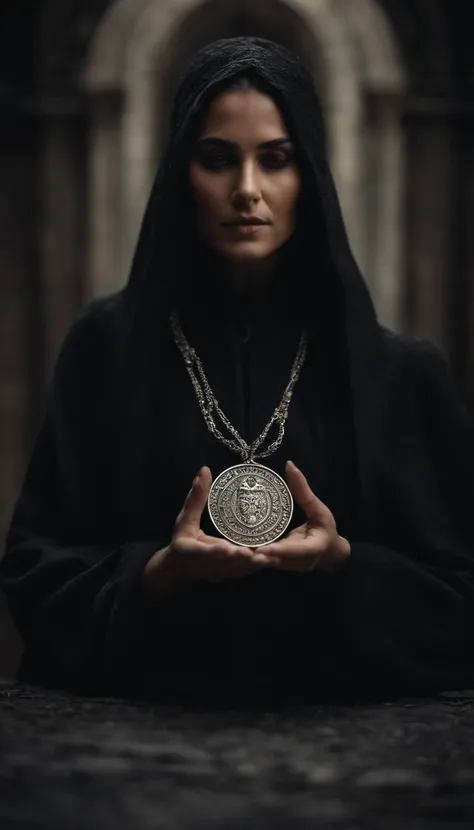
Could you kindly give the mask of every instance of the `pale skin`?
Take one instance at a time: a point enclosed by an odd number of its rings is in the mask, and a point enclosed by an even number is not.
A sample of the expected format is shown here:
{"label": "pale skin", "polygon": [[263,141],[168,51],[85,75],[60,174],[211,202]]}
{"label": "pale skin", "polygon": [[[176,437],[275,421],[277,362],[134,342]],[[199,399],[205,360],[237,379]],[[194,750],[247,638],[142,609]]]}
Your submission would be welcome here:
{"label": "pale skin", "polygon": [[[255,90],[226,90],[212,102],[190,158],[189,177],[198,231],[217,261],[219,270],[236,295],[248,303],[257,296],[261,298],[267,292],[277,264],[279,250],[292,235],[296,222],[296,207],[301,190],[301,179],[295,156],[295,148],[281,115],[271,98]],[[256,216],[268,223],[255,234],[241,237],[225,224],[249,216]]]}
{"label": "pale skin", "polygon": [[[268,290],[278,261],[278,252],[291,236],[296,225],[296,209],[301,190],[301,181],[293,144],[279,109],[270,97],[254,89],[233,89],[222,92],[210,105],[189,165],[189,177],[195,205],[198,232],[214,254],[221,273],[228,282],[237,299],[248,304],[263,301]],[[150,597],[159,598],[177,590],[181,583],[198,580],[214,582],[248,576],[264,568],[302,572],[317,570],[336,575],[344,566],[351,552],[350,543],[338,534],[333,514],[311,489],[304,474],[289,460],[285,470],[286,480],[295,502],[304,512],[307,521],[276,542],[254,549],[205,534],[200,525],[212,482],[212,473],[207,466],[200,470],[176,520],[170,545],[154,554],[145,568],[144,577],[145,590]],[[226,223],[255,216],[267,222],[255,234],[240,235]]]}

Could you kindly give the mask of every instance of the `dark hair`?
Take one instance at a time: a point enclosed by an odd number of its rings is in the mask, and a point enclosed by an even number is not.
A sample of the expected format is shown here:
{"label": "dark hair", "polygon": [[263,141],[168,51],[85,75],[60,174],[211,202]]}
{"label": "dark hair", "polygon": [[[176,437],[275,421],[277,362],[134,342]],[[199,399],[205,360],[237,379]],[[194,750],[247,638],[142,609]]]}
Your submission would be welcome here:
{"label": "dark hair", "polygon": [[277,90],[258,72],[246,69],[225,80],[221,83],[214,86],[212,93],[208,98],[191,126],[188,137],[191,144],[197,137],[202,127],[207,112],[213,101],[221,93],[228,90],[255,90],[270,97],[278,108],[281,113],[292,138],[297,146],[297,140],[296,131],[293,126],[292,119],[284,100]]}
{"label": "dark hair", "polygon": [[247,70],[241,74],[234,77],[226,87],[226,89],[247,90],[255,89],[262,92],[269,93],[269,91],[263,81],[258,75],[254,75]]}

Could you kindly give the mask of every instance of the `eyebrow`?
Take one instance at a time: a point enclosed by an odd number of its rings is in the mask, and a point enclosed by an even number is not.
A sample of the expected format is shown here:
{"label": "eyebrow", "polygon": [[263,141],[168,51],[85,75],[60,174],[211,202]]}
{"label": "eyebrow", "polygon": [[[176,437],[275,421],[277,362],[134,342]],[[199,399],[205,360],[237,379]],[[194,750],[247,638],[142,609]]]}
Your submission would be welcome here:
{"label": "eyebrow", "polygon": [[[215,146],[225,148],[239,149],[238,143],[215,137],[205,137],[207,138],[198,139],[198,146]],[[291,139],[288,137],[280,137],[269,141],[263,142],[258,145],[258,149],[271,149],[283,145],[287,143],[291,143]]]}

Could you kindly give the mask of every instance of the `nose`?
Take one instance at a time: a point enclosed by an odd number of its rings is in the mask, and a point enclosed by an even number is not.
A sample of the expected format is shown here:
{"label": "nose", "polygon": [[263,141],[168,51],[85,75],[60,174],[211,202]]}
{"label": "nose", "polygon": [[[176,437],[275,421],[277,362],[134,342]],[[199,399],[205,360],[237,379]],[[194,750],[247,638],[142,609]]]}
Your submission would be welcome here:
{"label": "nose", "polygon": [[253,161],[242,164],[236,184],[234,192],[234,203],[237,207],[239,203],[244,204],[251,202],[256,202],[260,201],[262,197],[261,188],[259,181],[258,171]]}

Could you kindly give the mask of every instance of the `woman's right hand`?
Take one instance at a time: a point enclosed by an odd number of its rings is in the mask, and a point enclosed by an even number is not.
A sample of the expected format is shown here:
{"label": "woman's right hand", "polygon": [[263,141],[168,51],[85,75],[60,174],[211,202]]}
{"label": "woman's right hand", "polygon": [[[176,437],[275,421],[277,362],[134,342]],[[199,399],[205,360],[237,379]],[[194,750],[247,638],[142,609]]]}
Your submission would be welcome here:
{"label": "woman's right hand", "polygon": [[149,595],[157,597],[174,590],[182,583],[192,581],[219,582],[228,579],[246,577],[271,564],[263,552],[234,544],[225,539],[206,535],[200,526],[201,518],[206,505],[212,482],[211,470],[207,467],[203,467],[194,481],[192,487],[176,520],[170,545],[154,554],[148,562],[144,572],[146,587]]}

